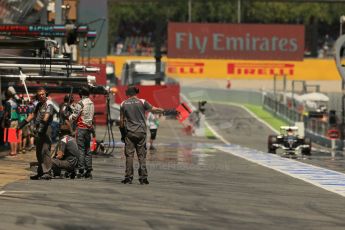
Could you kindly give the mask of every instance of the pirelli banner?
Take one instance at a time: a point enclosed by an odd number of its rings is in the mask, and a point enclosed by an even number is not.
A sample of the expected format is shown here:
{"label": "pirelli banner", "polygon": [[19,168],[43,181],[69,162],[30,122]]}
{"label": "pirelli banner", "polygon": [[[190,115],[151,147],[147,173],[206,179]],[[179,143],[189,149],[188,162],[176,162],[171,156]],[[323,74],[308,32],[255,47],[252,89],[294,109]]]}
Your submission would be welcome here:
{"label": "pirelli banner", "polygon": [[241,24],[183,23],[169,23],[168,28],[168,58],[221,59],[250,60],[282,60],[299,61],[303,60],[304,50],[304,25],[283,25]]}
{"label": "pirelli banner", "polygon": [[[306,59],[302,61],[262,61],[240,60],[232,60],[186,59],[164,58],[162,60],[165,64],[165,72],[167,76],[178,78],[216,79],[239,79],[244,80],[273,79],[273,75],[280,76],[284,75],[290,80],[339,80],[341,79],[333,59]],[[126,60],[137,60],[148,59],[155,60],[151,57],[117,56],[108,56],[107,61],[115,64],[116,76],[121,77],[121,73],[123,64]]]}
{"label": "pirelli banner", "polygon": [[[167,76],[179,78],[215,79],[239,79],[244,80],[273,79],[274,75],[280,76],[285,75],[290,80],[339,80],[341,79],[336,67],[335,61],[332,59],[306,59],[302,61],[274,61],[234,60],[222,59],[218,60],[202,59],[185,59],[163,58],[162,61],[165,62],[165,71]],[[107,61],[115,63],[116,69],[116,76],[120,77],[123,64],[126,60],[135,60],[150,59],[155,60],[151,57],[115,56],[108,56]]]}
{"label": "pirelli banner", "polygon": [[303,61],[259,61],[237,60],[220,60],[198,59],[191,60],[189,59],[173,59],[169,58],[167,61],[166,75],[174,77],[193,78],[242,79],[251,80],[266,79],[273,79],[273,75],[280,76],[286,75],[288,80],[339,80],[341,79],[336,67],[334,59],[306,59]]}

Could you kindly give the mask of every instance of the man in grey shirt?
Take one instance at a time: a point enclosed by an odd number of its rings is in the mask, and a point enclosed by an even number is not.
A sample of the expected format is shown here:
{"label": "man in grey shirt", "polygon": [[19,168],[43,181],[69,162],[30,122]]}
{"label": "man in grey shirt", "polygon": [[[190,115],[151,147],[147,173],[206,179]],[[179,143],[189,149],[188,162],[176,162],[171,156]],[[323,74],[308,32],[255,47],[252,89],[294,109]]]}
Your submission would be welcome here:
{"label": "man in grey shirt", "polygon": [[121,103],[120,114],[120,129],[122,137],[121,140],[125,142],[126,170],[124,179],[121,183],[127,184],[131,184],[133,179],[133,163],[134,153],[136,150],[139,162],[139,167],[138,171],[140,184],[149,184],[147,179],[146,156],[147,151],[146,146],[146,134],[147,130],[145,113],[146,111],[157,112],[161,112],[165,111],[161,108],[157,108],[153,106],[144,99],[140,99],[136,96],[139,92],[138,88],[134,86],[129,86],[127,90],[126,89],[126,94],[129,98]]}
{"label": "man in grey shirt", "polygon": [[62,169],[66,170],[67,174],[72,179],[74,179],[76,175],[75,171],[78,164],[78,160],[80,156],[80,151],[77,144],[76,140],[71,135],[70,137],[71,133],[69,127],[67,129],[65,128],[60,130],[60,134],[61,136],[60,140],[58,144],[58,149],[55,156],[52,160],[52,168],[54,175],[55,176],[59,176],[61,175],[61,171]]}
{"label": "man in grey shirt", "polygon": [[52,101],[47,98],[47,91],[43,88],[39,88],[37,91],[37,97],[39,102],[36,106],[34,113],[29,115],[28,117],[19,124],[18,130],[23,128],[26,125],[32,120],[34,120],[37,135],[36,138],[36,156],[38,163],[37,175],[31,176],[30,177],[31,180],[37,180],[41,179],[50,180],[51,178],[51,168],[52,164],[50,151],[52,142],[51,139],[51,127],[50,127],[53,117],[54,111],[54,107]]}

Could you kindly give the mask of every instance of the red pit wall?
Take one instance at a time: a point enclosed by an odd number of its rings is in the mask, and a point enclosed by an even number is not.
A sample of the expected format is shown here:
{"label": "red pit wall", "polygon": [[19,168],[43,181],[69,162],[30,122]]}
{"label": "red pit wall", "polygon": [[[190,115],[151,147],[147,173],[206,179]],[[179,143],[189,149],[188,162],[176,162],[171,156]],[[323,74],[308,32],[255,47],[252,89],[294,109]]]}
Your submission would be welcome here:
{"label": "red pit wall", "polygon": [[[137,95],[138,97],[146,100],[151,104],[156,107],[160,107],[164,109],[172,109],[177,108],[177,107],[180,103],[180,87],[177,83],[176,85],[161,85],[145,86],[141,85],[137,86],[139,89],[140,93]],[[125,93],[127,86],[118,86],[117,89],[118,91],[115,96],[115,102],[119,104],[124,100],[128,98],[127,97]]]}

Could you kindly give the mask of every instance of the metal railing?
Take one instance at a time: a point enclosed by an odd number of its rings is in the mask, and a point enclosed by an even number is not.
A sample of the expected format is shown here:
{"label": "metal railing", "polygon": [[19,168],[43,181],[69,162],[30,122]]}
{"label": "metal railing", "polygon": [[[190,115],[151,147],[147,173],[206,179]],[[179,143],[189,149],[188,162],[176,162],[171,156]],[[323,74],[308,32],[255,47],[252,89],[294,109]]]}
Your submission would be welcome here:
{"label": "metal railing", "polygon": [[[289,124],[293,126],[295,122],[303,122],[305,127],[305,136],[309,137],[314,142],[327,147],[331,147],[331,140],[327,137],[327,133],[329,129],[336,129],[340,130],[340,125],[330,125],[328,121],[327,114],[325,114],[325,117],[316,118],[310,117],[302,111],[298,111],[298,109],[295,105],[294,101],[289,105],[279,100],[272,95],[268,94],[265,94],[263,100],[263,108],[270,112],[275,114],[278,117],[284,120]],[[338,139],[337,143],[338,149],[342,149],[342,144]]]}

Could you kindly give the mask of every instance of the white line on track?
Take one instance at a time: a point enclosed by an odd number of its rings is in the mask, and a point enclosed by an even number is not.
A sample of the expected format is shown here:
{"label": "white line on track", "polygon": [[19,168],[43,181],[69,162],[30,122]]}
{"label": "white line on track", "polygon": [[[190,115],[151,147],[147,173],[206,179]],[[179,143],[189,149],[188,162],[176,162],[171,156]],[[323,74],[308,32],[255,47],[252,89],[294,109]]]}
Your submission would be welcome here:
{"label": "white line on track", "polygon": [[230,144],[230,142],[229,142],[220,135],[217,131],[213,129],[211,125],[206,121],[205,120],[205,125],[207,126],[210,131],[211,129],[211,132],[213,132],[215,136],[226,144]]}
{"label": "white line on track", "polygon": [[229,103],[230,104],[234,106],[240,107],[241,108],[245,110],[252,116],[257,120],[268,127],[269,128],[274,132],[276,133],[280,133],[269,124],[260,118],[255,114],[247,108],[245,106],[237,104]]}
{"label": "white line on track", "polygon": [[4,194],[6,191],[0,191],[0,195]]}
{"label": "white line on track", "polygon": [[[6,194],[46,194],[48,193],[47,191],[31,190],[11,190],[9,191],[3,191],[4,193],[6,192]],[[62,191],[64,190],[59,191],[55,190],[57,191],[49,191],[49,195],[50,194],[77,194],[80,192],[70,191],[72,192]],[[0,194],[1,196],[1,192]]]}
{"label": "white line on track", "polygon": [[[230,144],[230,142],[229,142],[216,131],[206,120],[205,123],[205,124],[211,132],[213,132],[215,136],[226,144]],[[180,95],[183,99],[193,111],[197,109],[195,107],[186,96],[182,94],[180,94]]]}
{"label": "white line on track", "polygon": [[[318,187],[345,197],[345,174],[335,171],[300,162],[275,155],[244,147],[237,145],[232,145],[227,141],[206,122],[205,125],[222,141],[229,146],[214,146],[214,148],[224,152],[247,160],[265,167],[269,168],[311,184]],[[227,104],[237,106],[242,108],[259,121],[268,127],[273,131],[277,133],[275,129],[267,123],[258,117],[244,106],[230,103],[225,103]],[[181,96],[189,105],[194,111],[195,108],[185,95],[181,94]]]}

